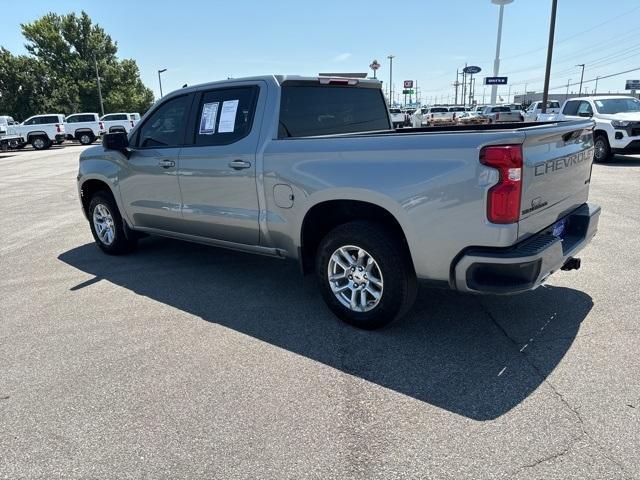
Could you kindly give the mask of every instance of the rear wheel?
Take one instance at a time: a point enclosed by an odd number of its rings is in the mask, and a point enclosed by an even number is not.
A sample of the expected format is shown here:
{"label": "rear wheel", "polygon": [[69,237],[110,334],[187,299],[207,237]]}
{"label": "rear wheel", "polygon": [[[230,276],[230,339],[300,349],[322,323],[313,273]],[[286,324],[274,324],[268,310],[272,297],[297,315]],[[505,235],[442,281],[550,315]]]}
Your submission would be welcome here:
{"label": "rear wheel", "polygon": [[79,141],[82,145],[88,145],[94,142],[95,138],[93,134],[89,132],[82,132],[77,137]]}
{"label": "rear wheel", "polygon": [[49,139],[43,136],[36,136],[31,138],[30,142],[32,146],[35,150],[41,150],[49,148],[51,145],[51,143]]}
{"label": "rear wheel", "polygon": [[405,314],[412,306],[416,293],[416,279],[410,259],[399,238],[381,225],[365,221],[356,221],[339,226],[327,234],[320,244],[316,262],[316,270],[322,294],[329,308],[343,321],[359,328],[374,329],[384,326]]}
{"label": "rear wheel", "polygon": [[600,163],[607,162],[611,160],[613,156],[611,150],[608,140],[606,136],[602,134],[596,134],[594,141],[594,161]]}
{"label": "rear wheel", "polygon": [[126,226],[120,214],[114,199],[110,192],[100,191],[93,196],[89,205],[89,209],[88,213],[91,231],[97,244],[105,253],[114,255],[128,253],[134,249],[137,243],[137,237],[130,231],[128,236],[125,232]]}

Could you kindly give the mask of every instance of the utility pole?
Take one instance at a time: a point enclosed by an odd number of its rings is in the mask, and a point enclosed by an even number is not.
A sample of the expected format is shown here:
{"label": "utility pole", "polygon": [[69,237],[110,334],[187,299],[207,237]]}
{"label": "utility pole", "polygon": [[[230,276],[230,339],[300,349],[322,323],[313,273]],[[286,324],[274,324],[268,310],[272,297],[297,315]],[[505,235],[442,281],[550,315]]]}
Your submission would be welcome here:
{"label": "utility pole", "polygon": [[[390,102],[394,102],[393,101],[393,86],[392,82],[393,62],[393,58],[395,58],[395,56],[391,54],[387,56],[390,62],[389,80],[390,96]],[[391,107],[391,103],[390,104]]]}
{"label": "utility pole", "polygon": [[583,82],[583,78],[584,74],[585,65],[584,63],[582,64],[575,65],[578,67],[582,67],[580,83],[579,92],[578,96],[580,97],[581,95],[581,91]]}
{"label": "utility pole", "polygon": [[546,113],[547,108],[550,74],[553,50],[557,7],[557,0],[552,0],[552,8],[550,21],[549,34],[547,57],[543,95],[541,113]]}
{"label": "utility pole", "polygon": [[96,73],[97,85],[100,104],[101,112],[101,116],[104,116],[104,108],[102,96],[101,91],[101,85],[98,67],[96,58],[95,53],[93,57]]}
{"label": "utility pole", "polygon": [[472,77],[470,99],[470,105],[473,105],[473,103],[475,100],[475,89],[476,79]]}
{"label": "utility pole", "polygon": [[567,100],[569,91],[569,86],[571,79],[568,79],[567,84],[565,97],[565,101]]}
{"label": "utility pole", "polygon": [[594,90],[594,94],[597,94],[598,83],[599,77],[598,75],[596,78],[595,88]]}
{"label": "utility pole", "polygon": [[453,85],[455,88],[455,100],[454,102],[456,106],[458,103],[458,92],[459,82],[458,80],[459,76],[459,72],[457,68],[456,73],[456,79]]}
{"label": "utility pole", "polygon": [[463,74],[462,72],[463,77],[462,86],[462,102],[463,106],[466,106],[466,72],[465,72],[467,65],[467,63],[465,63],[465,69],[463,69]]}

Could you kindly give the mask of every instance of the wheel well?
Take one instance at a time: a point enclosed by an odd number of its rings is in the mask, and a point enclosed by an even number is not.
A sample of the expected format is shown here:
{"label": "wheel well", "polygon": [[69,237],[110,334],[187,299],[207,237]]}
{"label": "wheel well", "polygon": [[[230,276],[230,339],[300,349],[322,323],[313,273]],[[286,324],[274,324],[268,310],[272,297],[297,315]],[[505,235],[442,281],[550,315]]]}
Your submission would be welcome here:
{"label": "wheel well", "polygon": [[88,209],[91,199],[95,193],[101,191],[105,191],[112,195],[113,195],[110,188],[107,183],[100,180],[92,179],[86,181],[82,184],[80,192],[81,200],[84,212],[88,215]]}
{"label": "wheel well", "polygon": [[596,136],[600,135],[604,136],[608,143],[608,141],[609,141],[607,132],[604,130],[594,130],[594,140]]}
{"label": "wheel well", "polygon": [[74,133],[74,137],[77,139],[79,138],[82,133],[88,133],[92,136],[95,136],[92,130],[88,128],[79,128],[81,129],[77,129]]}
{"label": "wheel well", "polygon": [[367,202],[351,200],[334,200],[320,203],[311,208],[306,214],[302,224],[300,260],[303,273],[311,273],[315,267],[315,258],[319,244],[329,231],[342,224],[358,220],[367,220],[386,226],[402,243],[406,252],[410,255],[405,235],[400,225],[394,216],[387,210],[377,205]]}
{"label": "wheel well", "polygon": [[37,132],[32,132],[28,133],[27,137],[27,141],[31,141],[32,138],[37,137],[44,137],[48,139],[48,138],[47,134],[43,131],[35,131]]}

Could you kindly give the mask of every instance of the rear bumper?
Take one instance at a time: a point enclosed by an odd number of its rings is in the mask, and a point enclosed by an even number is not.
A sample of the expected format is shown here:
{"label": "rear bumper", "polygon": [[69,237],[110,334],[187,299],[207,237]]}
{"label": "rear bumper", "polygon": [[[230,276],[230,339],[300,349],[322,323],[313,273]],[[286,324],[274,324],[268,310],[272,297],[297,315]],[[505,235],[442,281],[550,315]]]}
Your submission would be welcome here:
{"label": "rear bumper", "polygon": [[589,243],[597,231],[598,222],[601,209],[598,205],[585,203],[564,218],[567,220],[567,227],[562,239],[551,235],[552,226],[520,243],[510,248],[471,248],[465,251],[452,268],[452,283],[458,291],[493,294],[513,294],[535,289],[546,280],[548,276],[558,270]]}
{"label": "rear bumper", "polygon": [[58,142],[63,142],[65,139],[65,135],[64,133],[60,133],[55,135],[55,141]]}

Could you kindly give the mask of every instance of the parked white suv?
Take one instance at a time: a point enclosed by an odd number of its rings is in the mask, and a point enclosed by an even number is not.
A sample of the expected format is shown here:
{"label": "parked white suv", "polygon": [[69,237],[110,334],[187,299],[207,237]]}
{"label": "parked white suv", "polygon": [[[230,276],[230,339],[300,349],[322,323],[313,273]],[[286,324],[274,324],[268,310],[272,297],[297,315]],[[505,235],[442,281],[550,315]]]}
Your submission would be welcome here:
{"label": "parked white suv", "polygon": [[104,127],[107,133],[123,132],[128,133],[132,130],[136,123],[134,114],[126,113],[113,113],[104,115],[100,120],[104,123]]}
{"label": "parked white suv", "polygon": [[32,116],[20,124],[12,126],[8,132],[22,137],[24,142],[23,145],[30,143],[34,149],[39,150],[49,148],[53,143],[62,144],[65,139],[65,127],[64,123],[65,119],[64,115],[60,114],[47,114]]}
{"label": "parked white suv", "polygon": [[595,96],[591,97],[570,98],[564,103],[560,114],[546,117],[545,120],[574,120],[584,118],[592,118],[596,124],[594,131],[594,158],[596,162],[605,162],[612,159],[614,154],[640,154],[640,100],[630,96]]}
{"label": "parked white suv", "polygon": [[98,113],[78,113],[67,116],[65,120],[65,126],[66,138],[69,140],[76,140],[84,145],[88,145],[92,143],[103,134],[106,133],[103,122],[100,121]]}

